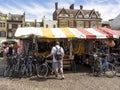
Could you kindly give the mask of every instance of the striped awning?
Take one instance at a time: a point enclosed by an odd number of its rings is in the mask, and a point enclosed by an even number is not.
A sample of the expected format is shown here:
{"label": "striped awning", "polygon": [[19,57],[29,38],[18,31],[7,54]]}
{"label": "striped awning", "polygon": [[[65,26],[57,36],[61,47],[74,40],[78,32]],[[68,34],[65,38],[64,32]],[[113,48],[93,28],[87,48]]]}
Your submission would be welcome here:
{"label": "striped awning", "polygon": [[120,36],[120,30],[114,30],[104,27],[100,27],[102,28],[98,28],[102,31],[108,33],[112,35],[113,35],[114,38],[119,38]]}
{"label": "striped awning", "polygon": [[74,38],[89,39],[97,39],[112,38],[119,38],[119,37],[118,35],[114,35],[108,32],[106,32],[98,28],[46,28],[30,27],[20,27],[22,28],[18,28],[15,33],[15,37],[20,38],[27,38],[31,36],[37,36],[39,38]]}

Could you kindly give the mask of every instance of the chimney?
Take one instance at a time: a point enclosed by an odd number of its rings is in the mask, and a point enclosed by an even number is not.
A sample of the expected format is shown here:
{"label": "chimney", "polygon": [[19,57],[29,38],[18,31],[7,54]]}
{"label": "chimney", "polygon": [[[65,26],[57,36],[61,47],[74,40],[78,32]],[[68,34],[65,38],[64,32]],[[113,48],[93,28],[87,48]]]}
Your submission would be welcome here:
{"label": "chimney", "polygon": [[58,8],[58,2],[56,2],[55,5],[55,10],[59,9]]}
{"label": "chimney", "polygon": [[74,4],[71,4],[69,8],[72,9],[74,9]]}
{"label": "chimney", "polygon": [[80,9],[83,9],[83,7],[84,6],[80,5]]}
{"label": "chimney", "polygon": [[37,21],[35,18],[34,23],[35,23],[34,25],[36,28]]}

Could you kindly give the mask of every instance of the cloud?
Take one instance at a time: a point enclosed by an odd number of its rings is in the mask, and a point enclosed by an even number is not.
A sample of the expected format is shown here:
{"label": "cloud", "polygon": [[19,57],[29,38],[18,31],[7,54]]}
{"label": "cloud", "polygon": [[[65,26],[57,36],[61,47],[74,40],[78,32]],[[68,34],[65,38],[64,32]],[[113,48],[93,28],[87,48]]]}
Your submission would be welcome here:
{"label": "cloud", "polygon": [[[101,16],[103,20],[107,20],[115,18],[120,12],[119,13],[120,8],[120,4],[116,4],[116,5],[111,3],[101,4],[103,5],[99,4],[96,4],[92,2],[91,3],[87,3],[84,5],[86,9],[96,9],[94,10],[99,11],[100,14],[101,12]],[[94,1],[96,0],[92,0]],[[119,0],[115,0],[117,1]],[[117,8],[116,9],[116,7],[117,7]]]}
{"label": "cloud", "polygon": [[[9,13],[23,14],[25,11],[26,15],[26,20],[32,20],[36,19],[40,21],[41,21],[44,16],[46,16],[46,18],[52,19],[52,13],[53,13],[55,9],[55,5],[53,4],[57,1],[53,0],[47,0],[43,2],[45,3],[41,3],[44,1],[39,1],[39,4],[37,1],[39,0],[33,0],[26,3],[24,2],[20,2],[20,0],[19,1],[19,2],[16,0],[11,0],[12,4],[11,5],[10,0],[5,1],[10,3],[4,3],[0,4],[0,11],[3,13],[7,13],[11,12]],[[83,9],[90,9],[90,10],[94,9],[100,13],[103,20],[108,20],[114,18],[119,14],[120,8],[120,0],[113,0],[115,1],[111,0],[78,0],[80,1],[76,0],[57,0],[58,2],[58,8],[69,8],[70,5],[73,4],[75,5],[75,8],[79,9],[79,5],[83,5]]]}

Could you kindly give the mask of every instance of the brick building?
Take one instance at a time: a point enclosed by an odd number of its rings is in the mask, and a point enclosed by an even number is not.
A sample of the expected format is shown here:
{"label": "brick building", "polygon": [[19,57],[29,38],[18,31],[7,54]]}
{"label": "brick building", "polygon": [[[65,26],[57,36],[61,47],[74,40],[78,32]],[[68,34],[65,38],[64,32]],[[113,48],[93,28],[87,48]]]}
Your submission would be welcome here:
{"label": "brick building", "polygon": [[101,26],[101,20],[102,20],[99,12],[94,10],[95,9],[91,10],[87,10],[83,9],[83,7],[81,4],[79,9],[74,9],[74,4],[71,4],[69,8],[70,9],[65,9],[64,7],[62,8],[58,8],[58,4],[56,1],[55,6],[55,11],[53,13],[53,20],[57,20],[58,22],[58,27],[69,27],[73,28],[78,27],[86,28],[97,27]]}

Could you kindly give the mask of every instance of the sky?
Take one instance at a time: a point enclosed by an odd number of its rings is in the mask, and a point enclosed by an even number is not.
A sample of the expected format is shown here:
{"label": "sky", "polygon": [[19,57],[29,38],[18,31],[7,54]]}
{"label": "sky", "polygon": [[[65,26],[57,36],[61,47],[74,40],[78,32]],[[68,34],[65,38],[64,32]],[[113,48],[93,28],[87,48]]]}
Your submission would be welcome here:
{"label": "sky", "polygon": [[11,13],[14,14],[23,14],[25,11],[26,17],[26,21],[34,21],[36,19],[37,21],[41,21],[44,16],[47,18],[45,19],[52,20],[52,15],[55,9],[55,2],[58,2],[58,8],[63,8],[63,7],[67,9],[68,9],[71,4],[74,4],[74,8],[77,9],[79,9],[80,5],[83,5],[83,9],[87,9],[90,10],[95,9],[95,11],[98,11],[101,15],[102,20],[105,21],[110,20],[108,19],[113,19],[119,15],[120,13],[120,0],[0,0],[0,12],[4,13],[5,14]]}

